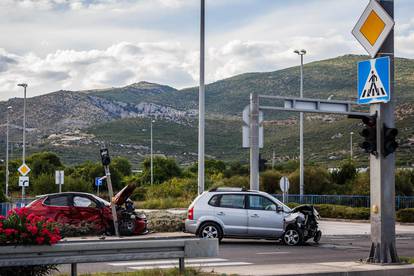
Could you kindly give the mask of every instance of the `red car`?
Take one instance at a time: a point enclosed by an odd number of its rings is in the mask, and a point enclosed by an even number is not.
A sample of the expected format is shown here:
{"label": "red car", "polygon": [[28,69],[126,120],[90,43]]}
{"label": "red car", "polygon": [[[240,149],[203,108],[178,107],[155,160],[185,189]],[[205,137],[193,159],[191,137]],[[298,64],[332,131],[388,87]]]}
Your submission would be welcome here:
{"label": "red car", "polygon": [[[27,207],[28,211],[36,215],[54,219],[61,224],[68,224],[76,226],[86,222],[94,227],[98,233],[109,233],[113,234],[113,223],[110,203],[92,194],[77,192],[64,192],[39,196],[39,198],[32,202]],[[127,186],[117,194],[113,200],[116,206],[119,224],[119,230],[121,235],[126,235],[143,234],[147,232],[147,220],[145,215],[136,213],[132,202],[128,198],[132,193],[133,189],[132,186]]]}

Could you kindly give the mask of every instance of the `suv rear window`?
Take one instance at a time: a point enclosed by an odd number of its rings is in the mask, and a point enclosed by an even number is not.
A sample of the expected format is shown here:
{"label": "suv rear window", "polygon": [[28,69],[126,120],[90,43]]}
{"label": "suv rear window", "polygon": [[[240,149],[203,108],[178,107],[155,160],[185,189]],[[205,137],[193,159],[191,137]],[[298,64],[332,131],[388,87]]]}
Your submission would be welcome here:
{"label": "suv rear window", "polygon": [[219,206],[225,208],[244,208],[245,204],[245,195],[237,194],[225,194],[221,195]]}
{"label": "suv rear window", "polygon": [[209,200],[208,204],[212,206],[218,207],[220,203],[220,199],[221,195],[215,195]]}

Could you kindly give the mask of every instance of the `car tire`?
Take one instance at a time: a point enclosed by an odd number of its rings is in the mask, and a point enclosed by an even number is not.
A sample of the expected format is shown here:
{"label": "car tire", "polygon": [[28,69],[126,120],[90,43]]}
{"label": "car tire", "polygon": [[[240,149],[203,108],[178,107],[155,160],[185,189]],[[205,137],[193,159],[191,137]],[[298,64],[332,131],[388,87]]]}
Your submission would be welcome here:
{"label": "car tire", "polygon": [[292,246],[300,245],[302,244],[304,240],[302,231],[296,227],[291,227],[287,229],[283,235],[282,239],[285,245]]}
{"label": "car tire", "polygon": [[135,229],[136,225],[135,224],[135,220],[129,219],[124,219],[120,221],[119,225],[119,229],[120,235],[125,236],[131,236],[135,233]]}
{"label": "car tire", "polygon": [[313,239],[313,240],[315,243],[319,243],[320,239],[321,239],[322,233],[320,230],[318,230],[315,235]]}
{"label": "car tire", "polygon": [[221,241],[223,237],[223,233],[221,227],[216,223],[211,222],[207,222],[207,223],[202,224],[198,232],[198,237],[203,238],[216,238],[220,241]]}

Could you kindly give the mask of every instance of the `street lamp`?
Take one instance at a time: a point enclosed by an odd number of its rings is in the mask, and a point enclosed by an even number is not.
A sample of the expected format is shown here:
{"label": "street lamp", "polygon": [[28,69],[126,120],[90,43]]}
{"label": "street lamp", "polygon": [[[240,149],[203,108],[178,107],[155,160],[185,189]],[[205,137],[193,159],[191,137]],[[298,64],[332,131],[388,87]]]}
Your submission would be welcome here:
{"label": "street lamp", "polygon": [[[25,147],[26,133],[25,135],[26,127],[26,90],[28,85],[25,83],[19,83],[21,84],[16,85],[24,88],[24,92],[23,111],[23,139],[22,144],[23,142],[22,149],[22,164],[25,164]],[[22,186],[22,200],[24,200],[25,192],[25,188],[26,187]]]}
{"label": "street lamp", "polygon": [[200,0],[200,54],[199,87],[199,107],[198,142],[198,194],[204,193],[205,183],[205,0]]}
{"label": "street lamp", "polygon": [[6,139],[6,161],[5,184],[5,193],[6,197],[8,197],[9,179],[9,119],[10,113],[12,110],[12,106],[8,106],[7,109],[7,120]]}
{"label": "street lamp", "polygon": [[350,158],[352,161],[353,157],[353,136],[354,132],[351,131],[350,134]]}
{"label": "street lamp", "polygon": [[151,120],[150,125],[150,138],[151,142],[150,151],[150,167],[151,181],[151,185],[153,185],[153,123],[155,123],[155,120]]}
{"label": "street lamp", "polygon": [[[303,140],[303,112],[300,112],[300,200],[301,204],[303,202],[304,188],[304,161]],[[306,53],[306,50],[302,49],[300,50],[294,50],[294,53],[300,55],[301,62],[300,69],[300,98],[303,98],[303,57]]]}

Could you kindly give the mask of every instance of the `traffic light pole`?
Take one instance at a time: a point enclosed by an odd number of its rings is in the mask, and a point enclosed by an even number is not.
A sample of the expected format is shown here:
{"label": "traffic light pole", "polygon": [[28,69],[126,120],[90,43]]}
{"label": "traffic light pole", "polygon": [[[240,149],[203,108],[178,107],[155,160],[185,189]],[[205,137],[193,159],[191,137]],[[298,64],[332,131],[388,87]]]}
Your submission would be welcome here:
{"label": "traffic light pole", "polygon": [[[394,83],[394,30],[392,30],[376,57],[390,56],[390,88],[391,100],[387,103],[372,104],[370,108],[370,114],[377,114],[377,156],[370,154],[370,180],[371,222],[371,247],[368,262],[379,263],[395,263],[399,261],[396,249],[395,228],[395,152],[384,157],[384,124],[391,129],[395,126],[394,109],[395,104]],[[394,18],[394,5],[393,0],[380,0],[379,2],[392,18]]]}
{"label": "traffic light pole", "polygon": [[115,232],[115,235],[119,237],[120,236],[119,232],[117,215],[116,211],[116,207],[114,203],[113,202],[113,190],[110,171],[108,165],[106,165],[104,166],[106,179],[107,180],[108,190],[110,201],[112,215],[113,219],[113,223]]}

